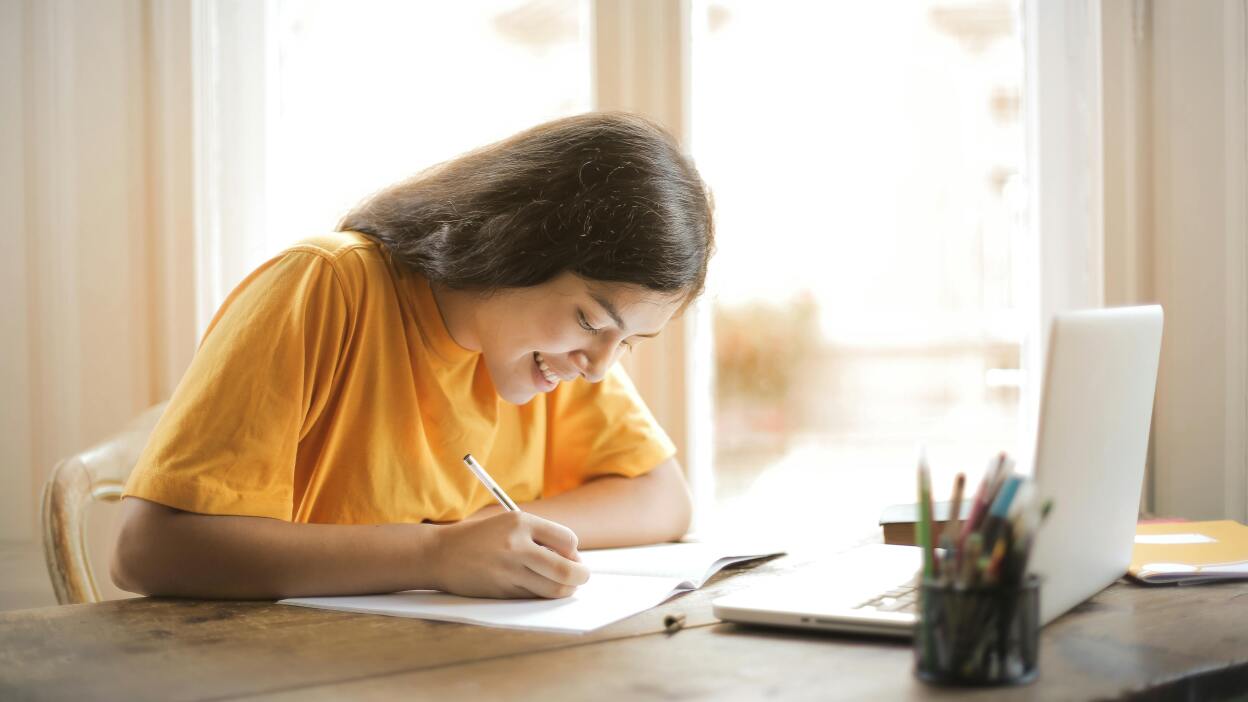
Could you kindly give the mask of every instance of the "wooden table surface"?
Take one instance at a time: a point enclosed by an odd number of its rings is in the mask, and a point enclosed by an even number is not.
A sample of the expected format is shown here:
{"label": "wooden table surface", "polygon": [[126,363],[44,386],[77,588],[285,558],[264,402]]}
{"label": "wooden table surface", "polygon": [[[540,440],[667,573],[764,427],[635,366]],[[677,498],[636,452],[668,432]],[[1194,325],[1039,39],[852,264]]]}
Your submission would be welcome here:
{"label": "wooden table surface", "polygon": [[[1248,582],[1182,587],[1146,587],[1117,583],[1043,630],[1039,680],[1026,687],[951,690],[926,686],[913,678],[911,648],[902,642],[720,624],[710,613],[713,598],[805,565],[800,557],[786,556],[756,566],[724,571],[704,587],[628,619],[583,636],[482,628],[458,624],[325,611],[267,603],[141,599],[0,613],[0,700],[197,700],[242,698],[271,700],[432,699],[460,702],[483,699],[742,699],[899,700],[961,697],[998,700],[1137,699],[1222,699],[1248,692]],[[664,616],[684,612],[686,628],[670,635],[663,631]]]}

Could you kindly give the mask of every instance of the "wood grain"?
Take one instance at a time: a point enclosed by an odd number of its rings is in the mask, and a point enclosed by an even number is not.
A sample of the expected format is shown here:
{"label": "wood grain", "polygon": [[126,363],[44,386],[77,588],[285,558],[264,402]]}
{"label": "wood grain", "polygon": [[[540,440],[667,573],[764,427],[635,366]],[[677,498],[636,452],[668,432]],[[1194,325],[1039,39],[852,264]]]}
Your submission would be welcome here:
{"label": "wood grain", "polygon": [[[670,636],[659,633],[407,673],[261,695],[262,700],[394,699],[416,690],[432,699],[537,698],[546,700],[643,699],[924,700],[946,696],[955,691],[928,687],[912,676],[913,658],[909,646],[890,641],[711,623]],[[1118,583],[1046,629],[1042,638],[1041,677],[1029,687],[956,690],[959,697],[999,700],[1065,699],[1219,699],[1248,689],[1248,584],[1158,589]]]}
{"label": "wood grain", "polygon": [[[721,574],[701,589],[585,636],[489,629],[448,623],[323,611],[272,604],[144,599],[0,613],[0,699],[195,700],[252,697],[271,700],[427,698],[445,700],[520,698],[575,699],[930,699],[953,694],[915,682],[909,645],[892,641],[740,627],[715,622],[710,601],[726,593],[804,566],[801,558],[792,556]],[[1248,690],[1248,582],[1202,586],[1149,588],[1117,583],[1051,625],[1043,633],[1040,678],[1029,687],[955,692],[960,696],[989,699],[1210,699]],[[684,613],[686,629],[664,634],[665,615]]]}
{"label": "wood grain", "polygon": [[0,699],[73,699],[190,700],[222,698],[375,677],[662,631],[666,614],[686,613],[689,626],[712,624],[709,600],[762,578],[801,567],[793,558],[725,570],[700,589],[628,619],[585,635],[574,635],[492,629],[442,622],[326,611],[261,602],[201,601],[147,598],[0,613]]}

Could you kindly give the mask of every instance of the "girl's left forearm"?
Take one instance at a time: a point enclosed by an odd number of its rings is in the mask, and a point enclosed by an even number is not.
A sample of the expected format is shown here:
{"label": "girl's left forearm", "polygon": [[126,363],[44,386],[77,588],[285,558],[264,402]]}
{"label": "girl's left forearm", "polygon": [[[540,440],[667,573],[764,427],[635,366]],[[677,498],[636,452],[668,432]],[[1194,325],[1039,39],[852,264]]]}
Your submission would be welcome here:
{"label": "girl's left forearm", "polygon": [[[604,476],[553,497],[521,504],[521,509],[570,528],[578,536],[580,549],[621,547],[677,540],[685,534],[690,524],[692,509],[690,493],[679,465],[673,457],[649,472],[639,477]],[[490,516],[502,510],[499,505],[492,505],[473,515],[470,519]]]}

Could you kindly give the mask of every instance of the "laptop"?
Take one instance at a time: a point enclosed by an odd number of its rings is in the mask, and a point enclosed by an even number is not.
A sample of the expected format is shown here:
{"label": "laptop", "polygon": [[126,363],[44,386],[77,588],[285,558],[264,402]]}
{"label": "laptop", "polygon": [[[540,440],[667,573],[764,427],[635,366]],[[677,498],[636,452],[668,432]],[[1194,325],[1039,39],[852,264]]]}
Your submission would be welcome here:
{"label": "laptop", "polygon": [[[1038,500],[1054,499],[1054,509],[1037,534],[1028,568],[1042,577],[1040,601],[1041,624],[1046,624],[1123,576],[1130,562],[1141,494],[1161,344],[1163,313],[1156,305],[1063,313],[1056,316],[1051,326],[1033,467]],[[916,619],[916,574],[923,562],[918,547],[872,544],[838,554],[805,570],[714,600],[713,613],[724,621],[910,638]]]}

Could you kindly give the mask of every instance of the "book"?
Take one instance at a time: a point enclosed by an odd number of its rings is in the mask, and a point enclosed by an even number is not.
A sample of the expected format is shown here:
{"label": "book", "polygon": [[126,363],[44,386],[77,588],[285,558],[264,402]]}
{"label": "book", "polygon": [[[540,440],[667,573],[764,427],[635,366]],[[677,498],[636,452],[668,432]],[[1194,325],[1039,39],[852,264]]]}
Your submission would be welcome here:
{"label": "book", "polygon": [[558,599],[501,599],[466,597],[432,590],[414,590],[380,595],[288,598],[278,601],[283,604],[352,612],[438,620],[504,628],[582,634],[654,607],[678,594],[699,588],[718,571],[732,564],[777,555],[783,552],[760,549],[743,549],[715,543],[681,542],[629,548],[590,550],[581,552],[582,561],[591,572],[589,580],[570,597]]}
{"label": "book", "polygon": [[[905,503],[888,506],[881,514],[879,522],[883,529],[884,544],[917,546],[915,525],[918,520],[918,503]],[[933,534],[940,535],[949,519],[952,506],[950,501],[933,503]],[[960,508],[961,519],[965,520],[970,516],[973,506],[973,500],[968,497],[963,500]]]}
{"label": "book", "polygon": [[1189,584],[1230,579],[1248,579],[1248,526],[1229,520],[1168,523],[1142,523],[1138,525],[1128,575],[1139,582],[1154,584],[1165,583],[1178,583]]}

